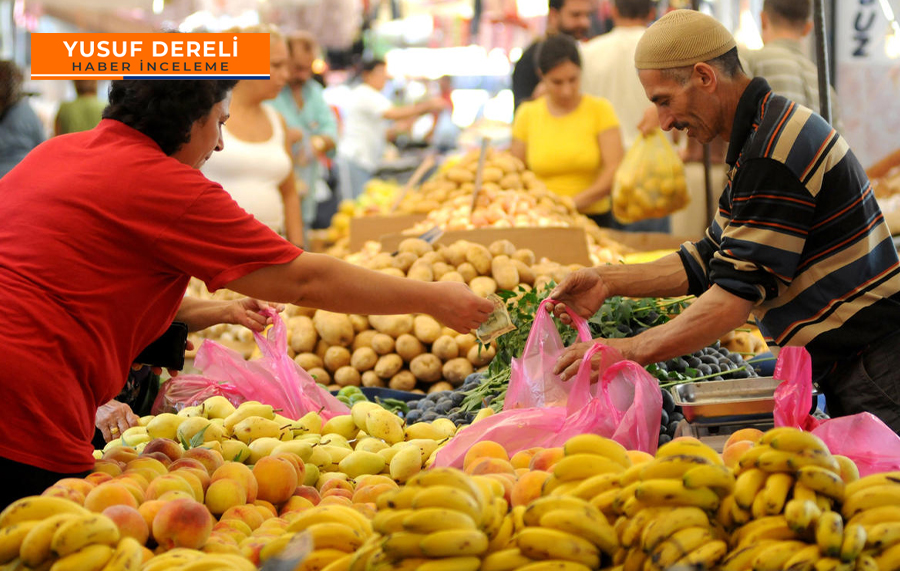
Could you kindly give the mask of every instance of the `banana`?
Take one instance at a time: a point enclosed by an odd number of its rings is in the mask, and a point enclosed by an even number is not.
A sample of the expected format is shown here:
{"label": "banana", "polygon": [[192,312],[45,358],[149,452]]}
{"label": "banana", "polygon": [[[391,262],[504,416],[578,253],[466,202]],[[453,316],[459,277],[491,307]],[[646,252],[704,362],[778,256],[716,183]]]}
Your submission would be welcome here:
{"label": "banana", "polygon": [[828,469],[840,475],[840,465],[829,453],[809,450],[799,451],[787,451],[771,450],[759,456],[755,466],[767,472],[793,472],[805,466],[817,466]]}
{"label": "banana", "polygon": [[379,495],[376,500],[376,506],[378,510],[391,509],[408,509],[412,507],[412,501],[421,488],[417,486],[411,485],[407,481],[407,484],[394,490],[390,490]]}
{"label": "banana", "polygon": [[653,563],[649,561],[648,555],[644,551],[636,547],[629,550],[626,555],[622,565],[624,571],[640,571],[645,568],[645,562],[648,566]]}
{"label": "banana", "polygon": [[354,553],[348,566],[348,571],[365,571],[370,561],[376,553],[384,554],[380,550],[380,546],[378,542],[369,542]]}
{"label": "banana", "polygon": [[695,549],[674,563],[676,568],[683,566],[696,569],[711,569],[715,568],[717,563],[725,556],[728,551],[728,547],[724,540],[713,540]]}
{"label": "banana", "polygon": [[636,488],[634,497],[639,501],[651,505],[682,506],[693,506],[708,510],[714,510],[718,507],[720,500],[718,495],[708,488],[692,489],[687,489],[681,481],[665,480],[651,480],[642,482]]}
{"label": "banana", "polygon": [[765,549],[776,542],[772,541],[763,541],[757,544],[735,549],[728,553],[720,563],[717,569],[720,571],[742,571],[750,569],[753,561],[760,551]]}
{"label": "banana", "polygon": [[343,558],[348,554],[344,551],[335,549],[317,549],[308,554],[306,559],[295,568],[295,571],[318,571],[323,569],[330,564]]}
{"label": "banana", "polygon": [[323,523],[333,523],[342,525],[354,530],[365,537],[371,533],[371,523],[361,514],[354,509],[339,505],[327,505],[315,507],[299,513],[291,522],[285,532],[297,532],[302,531],[313,525]]}
{"label": "banana", "polygon": [[409,515],[417,512],[411,509],[394,510],[388,509],[384,509],[376,512],[372,520],[372,524],[374,531],[383,535],[403,531],[403,520]]}
{"label": "banana", "polygon": [[668,508],[657,507],[646,509],[641,511],[633,517],[629,518],[622,517],[621,532],[618,534],[623,548],[639,547],[642,535],[645,528],[657,517],[670,511]]}
{"label": "banana", "polygon": [[524,525],[532,527],[539,526],[541,518],[548,512],[560,509],[567,509],[578,510],[587,507],[591,507],[590,504],[580,499],[569,496],[555,497],[545,497],[534,499],[526,508],[523,517]]}
{"label": "banana", "polygon": [[395,560],[418,557],[425,557],[420,544],[425,535],[406,532],[397,532],[386,537],[382,542],[381,547],[387,557]]}
{"label": "banana", "polygon": [[604,456],[586,453],[582,453],[564,457],[554,465],[552,473],[560,482],[580,481],[599,474],[615,473],[620,474],[626,470],[622,465]]}
{"label": "banana", "polygon": [[656,458],[664,458],[679,455],[698,456],[707,459],[711,464],[725,465],[720,454],[707,445],[695,440],[674,440],[664,444],[657,449]]}
{"label": "banana", "polygon": [[753,571],[782,571],[785,567],[785,563],[802,549],[806,548],[809,544],[802,541],[792,540],[786,540],[773,543],[767,549],[760,552],[755,556],[751,564]]}
{"label": "banana", "polygon": [[863,554],[856,561],[855,571],[880,571],[877,563],[871,555]]}
{"label": "banana", "polygon": [[356,530],[352,528],[341,524],[328,522],[329,523],[318,523],[308,526],[304,531],[312,535],[314,549],[318,550],[323,549],[335,549],[347,552],[351,552],[361,547],[364,542],[365,537]]}
{"label": "banana", "polygon": [[848,563],[854,561],[861,554],[867,543],[867,530],[861,525],[856,524],[854,525],[844,525],[844,534],[840,550],[839,557],[843,562]]}
{"label": "banana", "polygon": [[735,526],[741,526],[746,524],[752,520],[752,515],[750,511],[739,506],[735,500],[732,504],[731,518]]}
{"label": "banana", "polygon": [[845,484],[838,474],[833,471],[817,466],[804,466],[797,471],[797,480],[804,485],[817,493],[841,502],[844,497],[844,490]]}
{"label": "banana", "polygon": [[461,557],[450,557],[442,559],[433,560],[420,564],[415,571],[478,571],[481,566],[481,560],[477,557],[467,556]]}
{"label": "banana", "polygon": [[744,545],[752,545],[764,540],[771,540],[780,541],[797,539],[798,535],[787,524],[783,518],[779,520],[772,519],[768,521],[767,525],[763,525],[743,534],[738,544],[738,548]]}
{"label": "banana", "polygon": [[753,518],[756,519],[760,519],[766,516],[766,506],[765,502],[766,498],[762,490],[761,490],[754,499],[750,510]]}
{"label": "banana", "polygon": [[589,541],[603,552],[611,555],[618,549],[619,544],[615,531],[608,523],[605,517],[597,510],[590,508],[579,510],[571,510],[563,509],[550,511],[540,518],[540,527],[558,530],[578,536]]}
{"label": "banana", "polygon": [[832,499],[822,494],[816,493],[816,502],[821,511],[831,511],[834,506],[835,501]]}
{"label": "banana", "polygon": [[141,567],[143,556],[142,546],[139,541],[129,536],[125,536],[118,543],[110,559],[102,569],[101,571],[138,571]]}
{"label": "banana", "polygon": [[113,546],[117,544],[120,538],[119,530],[116,524],[108,517],[101,514],[95,514],[86,518],[79,518],[67,521],[60,526],[53,535],[51,546],[52,551],[62,557],[75,552],[87,545],[100,543]]}
{"label": "banana", "polygon": [[772,449],[760,454],[755,463],[755,467],[764,471],[772,473],[781,472],[792,472],[795,470],[789,465],[789,461],[797,454],[795,452],[782,451]]}
{"label": "banana", "polygon": [[176,548],[155,556],[146,563],[142,565],[141,571],[160,571],[180,568],[188,563],[200,559],[205,555],[201,552],[196,550],[184,548]]}
{"label": "banana", "polygon": [[627,455],[626,448],[614,440],[602,437],[592,434],[582,434],[571,438],[567,440],[563,447],[565,456],[571,456],[576,454],[585,453],[600,455],[616,462],[626,469],[632,466],[631,458]]}
{"label": "banana", "polygon": [[590,500],[589,504],[603,512],[608,514],[616,512],[615,505],[619,497],[622,492],[621,488],[614,487],[598,494]]}
{"label": "banana", "polygon": [[31,530],[41,522],[37,520],[29,520],[16,523],[4,528],[0,529],[0,564],[4,564],[9,562],[19,556],[20,548],[20,544]]}
{"label": "banana", "polygon": [[798,551],[784,563],[784,569],[788,571],[798,571],[803,570],[808,571],[812,570],[816,562],[821,558],[821,554],[817,545],[810,545]]}
{"label": "banana", "polygon": [[746,470],[757,467],[757,463],[760,456],[772,450],[768,445],[758,443],[745,451],[738,461],[738,469],[736,470],[739,474]]}
{"label": "banana", "polygon": [[692,527],[709,527],[709,520],[705,511],[695,507],[682,507],[666,511],[659,515],[644,526],[641,536],[640,545],[645,551],[650,552],[663,541],[679,530]]}
{"label": "banana", "polygon": [[69,513],[80,515],[86,515],[92,513],[73,501],[57,497],[47,496],[29,496],[15,501],[5,508],[0,514],[0,529],[21,522],[35,520],[44,520],[54,515]]}
{"label": "banana", "polygon": [[809,529],[812,524],[818,519],[822,512],[815,502],[807,500],[799,500],[795,499],[785,503],[784,514],[788,524],[795,532],[802,533]]}
{"label": "banana", "polygon": [[773,440],[779,436],[802,432],[800,429],[793,427],[786,426],[784,427],[775,427],[765,432],[758,440],[758,444],[769,445]]}
{"label": "banana", "polygon": [[807,500],[816,503],[817,499],[816,493],[801,483],[795,481],[792,494],[792,499],[805,501]]}
{"label": "banana", "polygon": [[535,527],[530,527],[521,531],[516,538],[517,544],[523,555],[537,560],[560,559],[578,562],[593,568],[599,567],[600,557],[598,549],[588,541],[575,535],[557,530]]}
{"label": "banana", "polygon": [[845,498],[849,499],[851,497],[861,490],[875,486],[900,484],[900,471],[892,471],[872,474],[847,484],[845,488]]}
{"label": "banana", "polygon": [[[900,542],[900,522],[882,522],[864,528],[866,533],[866,545],[872,549],[881,550],[888,548],[899,542]],[[848,530],[852,525],[847,526]]]}
{"label": "banana", "polygon": [[[675,456],[659,457],[642,465],[637,465],[639,468],[639,480],[666,479],[681,479],[690,470],[699,466],[710,465],[715,465],[704,457],[692,455],[673,455]],[[624,488],[626,484],[624,481],[620,483]]]}
{"label": "banana", "polygon": [[243,556],[231,554],[208,554],[181,567],[179,571],[201,571],[207,569],[219,571],[223,569],[228,569],[232,571],[255,571],[256,567],[252,562]]}
{"label": "banana", "polygon": [[509,515],[503,517],[502,521],[496,532],[489,537],[488,553],[492,553],[504,550],[508,547],[514,535],[514,521],[513,516]]}
{"label": "banana", "polygon": [[733,492],[736,480],[733,471],[725,466],[713,465],[701,466],[691,469],[684,474],[682,480],[686,488],[694,489],[705,487],[715,488],[717,492],[723,495],[727,495]]}
{"label": "banana", "polygon": [[448,529],[466,529],[473,530],[478,528],[470,516],[462,512],[443,508],[424,508],[418,510],[414,510],[402,520],[402,528],[406,531],[425,534]]}
{"label": "banana", "polygon": [[875,561],[881,571],[894,571],[900,568],[900,544],[895,544],[895,545],[883,551],[882,553],[875,557]]}
{"label": "banana", "polygon": [[830,453],[825,443],[819,438],[812,433],[790,428],[789,430],[781,430],[769,439],[764,442],[774,449],[791,452],[798,452],[808,450],[813,450],[828,454]]}
{"label": "banana", "polygon": [[824,557],[815,562],[813,569],[816,571],[853,571],[855,565],[843,562],[838,559],[829,557]]}
{"label": "banana", "polygon": [[515,547],[492,553],[486,556],[482,562],[480,571],[514,571],[535,561],[523,555],[519,549]]}
{"label": "banana", "polygon": [[877,485],[863,489],[846,498],[842,507],[842,513],[845,518],[851,518],[857,514],[865,510],[882,506],[889,506],[900,507],[900,486],[895,485]]}
{"label": "banana", "polygon": [[860,474],[857,466],[854,461],[847,457],[842,455],[833,455],[833,457],[837,462],[840,468],[840,473],[845,484],[849,484],[860,479]]}
{"label": "banana", "polygon": [[702,545],[711,541],[713,537],[709,527],[690,527],[678,531],[657,546],[650,554],[650,559],[654,565],[662,569],[667,569],[684,556]]}
{"label": "banana", "polygon": [[736,506],[733,495],[729,495],[724,497],[716,513],[716,520],[724,529],[731,529],[735,524],[732,514],[732,509]]}
{"label": "banana", "polygon": [[592,476],[579,483],[569,494],[570,495],[588,501],[601,493],[618,487],[621,474],[615,473],[607,473]]}
{"label": "banana", "polygon": [[785,515],[777,515],[775,516],[768,516],[755,520],[751,521],[734,531],[731,538],[733,547],[745,543],[744,539],[749,534],[763,528],[779,527],[783,524],[788,524]]}
{"label": "banana", "polygon": [[646,466],[655,462],[655,460],[647,463],[637,464],[633,465],[620,474],[619,481],[619,487],[625,487],[639,480],[642,473]]}
{"label": "banana", "polygon": [[[566,482],[562,482],[556,485],[550,490],[548,490],[549,495],[557,496],[568,495],[572,495],[572,493],[583,481],[581,478]],[[553,480],[558,483],[559,481],[555,476],[551,476],[547,481]]]}
{"label": "banana", "polygon": [[843,527],[843,520],[839,513],[832,511],[826,511],[818,518],[815,530],[815,535],[816,541],[823,555],[827,557],[836,557],[840,555],[844,532]]}
{"label": "banana", "polygon": [[527,508],[521,505],[513,508],[510,514],[512,517],[514,525],[514,532],[516,533],[527,526],[524,521],[524,515]]}
{"label": "banana", "polygon": [[407,485],[426,487],[439,486],[448,486],[456,488],[467,493],[479,504],[484,502],[485,498],[482,494],[481,490],[471,477],[467,475],[462,471],[451,468],[442,467],[421,471],[410,479]]}
{"label": "banana", "polygon": [[416,510],[429,507],[438,508],[445,508],[458,511],[470,516],[473,521],[479,526],[482,522],[482,505],[471,495],[466,493],[458,488],[445,485],[438,485],[425,488],[421,488],[414,497],[411,507]]}
{"label": "banana", "polygon": [[769,474],[762,492],[764,499],[765,515],[776,515],[782,512],[788,495],[791,490],[794,483],[794,479],[792,475],[781,472]]}
{"label": "banana", "polygon": [[59,559],[50,567],[51,571],[100,571],[112,558],[114,550],[111,546],[104,544],[90,544],[74,552]]}
{"label": "banana", "polygon": [[900,510],[896,506],[886,505],[872,508],[862,511],[853,516],[848,520],[847,525],[860,524],[868,527],[877,523],[888,522],[900,522]]}
{"label": "banana", "polygon": [[620,489],[612,504],[612,509],[619,513],[624,513],[624,506],[629,500],[634,499],[634,495],[637,488],[642,482],[638,481]]}
{"label": "banana", "polygon": [[532,563],[521,568],[520,571],[591,571],[591,568],[576,562],[561,560],[547,560]]}
{"label": "banana", "polygon": [[736,504],[743,509],[748,510],[752,507],[753,501],[763,487],[769,474],[757,468],[752,468],[743,472],[737,477],[734,490],[734,496]]}
{"label": "banana", "polygon": [[19,549],[19,556],[24,563],[30,567],[36,568],[52,556],[52,539],[57,530],[67,522],[84,517],[73,513],[63,513],[54,516],[50,516],[31,528],[21,541]]}
{"label": "banana", "polygon": [[489,543],[488,537],[482,532],[478,530],[452,529],[430,533],[421,540],[420,547],[424,555],[428,557],[442,557],[475,556],[481,555],[487,551]]}

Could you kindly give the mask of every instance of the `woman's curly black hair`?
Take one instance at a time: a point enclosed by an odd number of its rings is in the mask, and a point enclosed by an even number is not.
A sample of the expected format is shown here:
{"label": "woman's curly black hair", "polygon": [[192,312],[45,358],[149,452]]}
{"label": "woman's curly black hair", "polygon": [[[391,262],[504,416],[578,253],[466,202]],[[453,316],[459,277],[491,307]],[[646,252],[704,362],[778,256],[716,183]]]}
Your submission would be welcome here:
{"label": "woman's curly black hair", "polygon": [[103,118],[118,120],[148,136],[155,141],[166,155],[171,155],[189,141],[192,124],[199,119],[207,117],[215,104],[224,99],[237,82],[233,80],[118,80],[112,82],[109,91],[109,106],[103,111]]}

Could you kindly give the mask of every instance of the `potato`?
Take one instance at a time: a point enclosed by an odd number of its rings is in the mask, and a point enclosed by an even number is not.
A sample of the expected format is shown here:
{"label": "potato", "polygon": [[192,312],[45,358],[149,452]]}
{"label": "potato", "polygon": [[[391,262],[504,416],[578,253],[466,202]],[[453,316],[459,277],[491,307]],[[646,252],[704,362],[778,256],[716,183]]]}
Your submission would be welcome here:
{"label": "potato", "polygon": [[419,355],[425,352],[425,348],[417,338],[410,334],[404,334],[397,338],[396,345],[396,352],[402,357],[404,361],[409,362]]}
{"label": "potato", "polygon": [[535,280],[534,286],[533,286],[535,290],[543,290],[552,280],[551,276],[545,275],[539,275]]}
{"label": "potato", "polygon": [[311,318],[304,316],[297,316],[289,318],[287,325],[289,333],[289,341],[291,349],[298,353],[310,352],[314,350],[318,338],[318,334],[314,326]]}
{"label": "potato", "polygon": [[484,347],[477,344],[470,348],[467,354],[467,359],[476,367],[480,367],[488,365],[496,354],[495,350],[492,346]]}
{"label": "potato", "polygon": [[334,382],[342,387],[349,386],[360,386],[361,382],[361,376],[359,371],[350,365],[339,368],[334,374]]}
{"label": "potato", "polygon": [[382,269],[378,270],[378,271],[387,275],[398,277],[405,277],[406,275],[404,271],[394,267],[389,267]]}
{"label": "potato", "polygon": [[468,333],[466,334],[457,334],[454,339],[458,347],[458,355],[467,355],[470,349],[477,344],[477,339],[474,334]]}
{"label": "potato", "polygon": [[524,184],[521,178],[518,174],[514,173],[506,175],[498,182],[499,186],[505,190],[520,190],[524,189]]}
{"label": "potato", "polygon": [[378,354],[370,347],[362,347],[353,352],[350,361],[350,365],[360,372],[368,371],[374,367],[378,359]]}
{"label": "potato", "polygon": [[392,266],[406,273],[412,265],[414,263],[418,260],[418,256],[416,254],[409,252],[401,252],[394,256]]}
{"label": "potato", "polygon": [[355,332],[358,333],[369,329],[369,324],[368,319],[366,316],[354,314],[350,314],[348,317]]}
{"label": "potato", "polygon": [[341,389],[342,387],[341,386],[336,384],[337,383],[333,383],[328,385],[326,387],[328,391],[336,391]]}
{"label": "potato", "polygon": [[376,330],[368,329],[358,333],[353,342],[351,347],[353,351],[355,351],[363,347],[371,347],[372,339],[379,334]]}
{"label": "potato", "polygon": [[449,336],[454,339],[458,332],[452,328],[445,326],[442,329],[441,335],[444,336]]}
{"label": "potato", "polygon": [[314,368],[324,368],[324,361],[315,354],[310,352],[298,354],[294,359],[294,362],[298,364],[302,368],[308,371]]}
{"label": "potato", "polygon": [[465,378],[472,374],[475,371],[473,365],[467,358],[459,357],[450,360],[443,364],[442,375],[445,381],[449,382],[454,386],[459,386],[464,382]]}
{"label": "potato", "polygon": [[462,283],[466,283],[466,281],[462,275],[458,271],[452,270],[442,275],[437,281],[454,281]]}
{"label": "potato", "polygon": [[333,373],[340,368],[350,364],[351,354],[347,348],[339,346],[330,346],[327,350],[323,359],[326,369]]}
{"label": "potato", "polygon": [[437,392],[448,391],[454,388],[450,383],[443,381],[435,383],[428,388],[428,392],[429,394]]}
{"label": "potato", "polygon": [[457,267],[461,264],[466,261],[466,254],[467,246],[461,240],[445,248],[442,254],[446,262],[452,266]]}
{"label": "potato", "polygon": [[447,170],[445,174],[446,179],[455,183],[461,183],[472,182],[476,179],[474,173],[470,170],[460,167],[455,167]]}
{"label": "potato", "polygon": [[413,331],[416,338],[423,343],[428,344],[434,343],[441,334],[442,330],[441,326],[433,317],[426,315],[417,315],[414,319],[414,324]]}
{"label": "potato", "polygon": [[395,342],[392,336],[382,333],[376,333],[371,340],[371,347],[377,355],[385,355],[394,351]]}
{"label": "potato", "polygon": [[413,394],[423,395],[427,394],[422,390],[417,388],[410,391],[407,391]]}
{"label": "potato", "polygon": [[386,252],[381,252],[374,257],[370,264],[370,268],[378,270],[393,267],[393,257],[390,253]]}
{"label": "potato", "polygon": [[399,372],[390,379],[388,386],[392,389],[406,391],[412,390],[416,384],[416,378],[409,370],[404,370]]}
{"label": "potato", "polygon": [[515,254],[516,250],[515,246],[508,240],[498,240],[489,245],[488,249],[492,256],[497,256],[504,255],[511,257]]}
{"label": "potato", "polygon": [[300,306],[289,305],[288,308],[293,308],[293,313],[288,315],[292,317],[295,316],[304,316],[312,318],[317,310],[318,309],[313,308],[309,308]]}
{"label": "potato", "polygon": [[452,266],[442,261],[437,261],[432,264],[432,276],[434,281],[440,281],[441,278],[448,273],[455,270]]}
{"label": "potato", "polygon": [[379,332],[384,333],[396,338],[403,334],[412,332],[413,326],[413,316],[405,313],[400,315],[377,315],[369,316],[369,321],[373,328]]}
{"label": "potato", "polygon": [[344,314],[335,313],[322,310],[318,310],[313,318],[313,324],[320,337],[330,345],[350,346],[355,336],[355,332],[352,324],[348,316]]}
{"label": "potato", "polygon": [[535,262],[536,257],[533,251],[529,249],[519,249],[514,252],[511,257],[512,259],[520,261],[529,266],[533,266]]}
{"label": "potato", "polygon": [[480,275],[488,275],[491,268],[491,262],[492,256],[486,247],[480,244],[471,244],[466,252],[466,261],[470,263],[478,273]]}
{"label": "potato", "polygon": [[385,387],[386,385],[383,379],[382,379],[375,374],[375,372],[370,370],[371,371],[366,371],[361,374],[361,385],[365,387]]}
{"label": "potato", "polygon": [[499,289],[512,291],[517,287],[520,282],[518,270],[509,257],[505,255],[493,257],[492,262],[491,273]]}
{"label": "potato", "polygon": [[459,357],[459,347],[453,337],[446,335],[442,335],[432,344],[431,352],[443,361],[447,361]]}
{"label": "potato", "polygon": [[415,377],[420,380],[427,383],[435,382],[441,379],[442,372],[440,359],[436,356],[430,353],[423,353],[413,359],[410,363],[410,370]]}
{"label": "potato", "polygon": [[457,267],[457,271],[463,279],[465,283],[470,283],[474,278],[478,277],[478,273],[474,266],[470,263],[464,262]]}
{"label": "potato", "polygon": [[324,357],[330,345],[325,341],[321,339],[317,343],[315,349],[315,354],[320,358],[324,360]]}
{"label": "potato", "polygon": [[550,275],[557,284],[561,283],[566,277],[572,273],[571,269],[567,267],[560,267],[559,269],[555,270]]}
{"label": "potato", "polygon": [[419,262],[424,262],[432,265],[435,263],[443,260],[442,256],[436,252],[432,251],[426,253],[419,257]]}
{"label": "potato", "polygon": [[381,356],[378,360],[373,370],[381,379],[389,379],[399,371],[403,366],[403,361],[401,357],[395,353]]}
{"label": "potato", "polygon": [[327,385],[331,384],[331,376],[325,369],[316,367],[307,370],[307,372],[310,376],[314,378],[316,382],[320,384]]}
{"label": "potato", "polygon": [[434,280],[434,275],[431,264],[426,262],[418,261],[410,267],[407,273],[407,278],[425,282],[430,282]]}
{"label": "potato", "polygon": [[482,174],[482,182],[499,182],[504,177],[503,170],[499,168],[492,166],[484,166]]}
{"label": "potato", "polygon": [[404,253],[408,252],[413,254],[418,258],[429,252],[433,252],[433,248],[431,244],[419,238],[408,238],[401,241],[397,249],[399,253]]}
{"label": "potato", "polygon": [[473,292],[480,297],[484,297],[497,291],[497,283],[492,277],[480,276],[471,280],[470,284],[469,284]]}
{"label": "potato", "polygon": [[533,285],[535,281],[535,275],[532,269],[522,261],[514,258],[511,262],[517,271],[518,275],[519,284],[523,284]]}

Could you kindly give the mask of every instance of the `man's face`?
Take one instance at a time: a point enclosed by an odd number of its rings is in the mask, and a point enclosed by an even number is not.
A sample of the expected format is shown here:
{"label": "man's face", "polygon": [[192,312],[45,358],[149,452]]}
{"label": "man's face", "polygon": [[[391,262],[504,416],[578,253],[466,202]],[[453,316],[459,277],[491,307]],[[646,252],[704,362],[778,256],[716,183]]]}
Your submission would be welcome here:
{"label": "man's face", "polygon": [[209,159],[213,152],[222,150],[224,146],[222,135],[222,127],[229,116],[229,109],[231,96],[229,92],[225,99],[215,104],[208,115],[195,121],[191,128],[189,141],[171,155],[182,163],[197,169],[201,168],[205,162]]}
{"label": "man's face", "polygon": [[716,99],[706,90],[698,88],[697,71],[692,71],[690,78],[683,84],[676,80],[666,76],[659,70],[640,70],[638,75],[647,96],[656,107],[661,128],[666,131],[673,129],[685,131],[687,135],[696,139],[702,143],[707,143],[714,139],[719,133],[716,117]]}
{"label": "man's face", "polygon": [[315,57],[314,52],[304,43],[295,41],[290,58],[291,68],[291,76],[288,82],[292,85],[302,85],[311,79],[313,74],[312,67]]}
{"label": "man's face", "polygon": [[591,0],[565,0],[561,9],[557,10],[551,9],[548,15],[549,23],[551,28],[555,28],[560,33],[564,33],[578,40],[582,40],[587,39],[590,28],[590,16],[592,12],[592,4]]}
{"label": "man's face", "polygon": [[377,91],[382,91],[387,83],[387,79],[388,79],[385,65],[378,65],[367,73],[365,81],[373,88]]}

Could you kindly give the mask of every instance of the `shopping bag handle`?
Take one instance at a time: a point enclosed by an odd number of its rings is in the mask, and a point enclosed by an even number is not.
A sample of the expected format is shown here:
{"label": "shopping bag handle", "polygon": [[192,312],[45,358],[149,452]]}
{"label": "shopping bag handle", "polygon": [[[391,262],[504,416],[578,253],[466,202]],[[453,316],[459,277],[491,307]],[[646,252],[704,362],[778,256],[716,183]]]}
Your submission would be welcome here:
{"label": "shopping bag handle", "polygon": [[[572,320],[571,326],[577,330],[579,341],[583,342],[587,342],[592,339],[587,320],[572,311],[566,306],[566,312]],[[539,305],[538,311],[545,311],[552,314],[552,307],[559,303],[558,301],[550,298],[546,298]]]}

